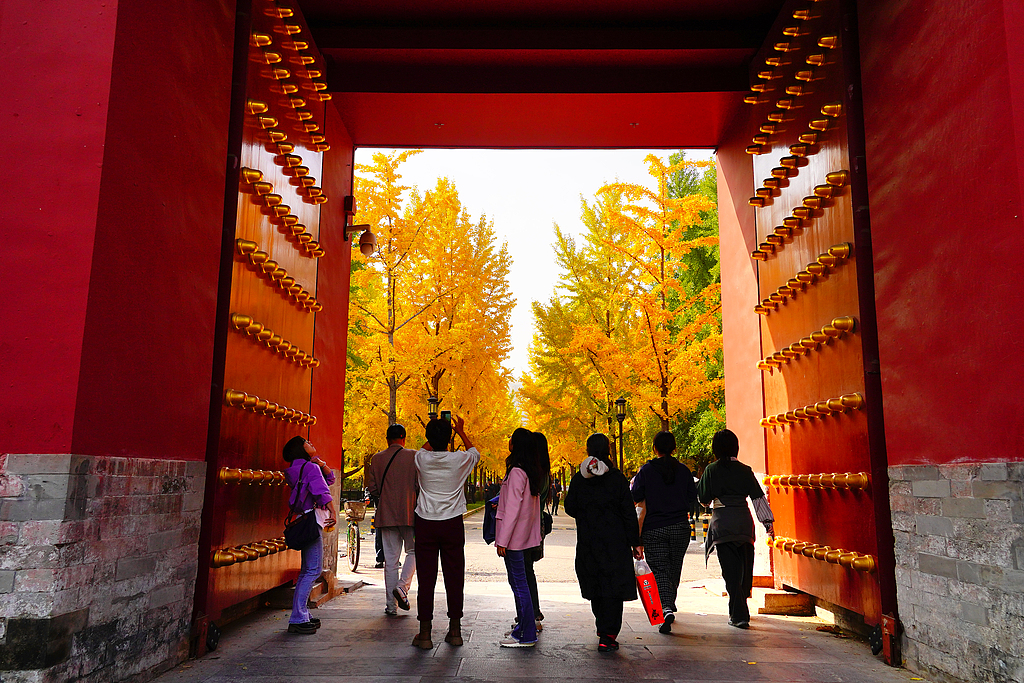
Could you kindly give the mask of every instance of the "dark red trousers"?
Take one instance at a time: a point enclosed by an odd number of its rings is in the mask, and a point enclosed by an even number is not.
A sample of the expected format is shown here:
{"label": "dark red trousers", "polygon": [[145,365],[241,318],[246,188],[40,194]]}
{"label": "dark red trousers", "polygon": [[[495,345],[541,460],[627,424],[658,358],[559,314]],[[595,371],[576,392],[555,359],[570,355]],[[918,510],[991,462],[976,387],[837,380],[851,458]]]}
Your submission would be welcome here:
{"label": "dark red trousers", "polygon": [[416,515],[414,520],[416,571],[418,584],[417,605],[419,621],[432,621],[432,617],[439,558],[447,600],[448,615],[449,619],[461,619],[463,615],[465,570],[465,535],[462,515],[442,521],[425,520]]}

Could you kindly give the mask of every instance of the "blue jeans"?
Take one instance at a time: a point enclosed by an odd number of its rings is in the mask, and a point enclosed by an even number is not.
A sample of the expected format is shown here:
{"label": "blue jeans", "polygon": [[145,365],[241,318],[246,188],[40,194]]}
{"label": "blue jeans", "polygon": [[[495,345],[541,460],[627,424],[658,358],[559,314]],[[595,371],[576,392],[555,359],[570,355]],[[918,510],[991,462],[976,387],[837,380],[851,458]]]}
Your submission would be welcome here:
{"label": "blue jeans", "polygon": [[323,551],[322,530],[316,540],[301,550],[301,566],[297,577],[293,601],[293,608],[288,624],[299,624],[309,622],[310,616],[307,605],[310,594],[314,584],[320,578],[322,571]]}
{"label": "blue jeans", "polygon": [[506,549],[504,559],[508,576],[508,580],[514,596],[518,619],[518,623],[510,635],[521,642],[533,642],[537,640],[534,606],[525,571],[524,551]]}

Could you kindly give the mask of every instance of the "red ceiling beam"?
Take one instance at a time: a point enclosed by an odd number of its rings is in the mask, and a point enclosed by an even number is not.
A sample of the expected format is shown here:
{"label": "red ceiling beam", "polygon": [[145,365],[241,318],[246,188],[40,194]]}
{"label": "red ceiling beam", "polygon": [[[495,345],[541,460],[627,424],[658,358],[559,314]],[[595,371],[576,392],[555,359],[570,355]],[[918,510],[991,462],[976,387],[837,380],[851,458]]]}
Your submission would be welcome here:
{"label": "red ceiling beam", "polygon": [[702,50],[713,49],[757,51],[764,39],[766,25],[759,22],[754,24],[714,22],[673,27],[661,26],[565,27],[517,28],[468,27],[417,27],[374,25],[311,25],[311,31],[318,47],[322,50],[339,48],[430,49],[495,49],[500,50],[545,49],[599,50],[616,49],[650,50],[669,49]]}
{"label": "red ceiling beam", "polygon": [[327,89],[332,92],[450,93],[646,93],[746,91],[749,87],[745,66],[732,67],[681,65],[677,67],[619,66],[598,66],[584,64],[576,67],[533,65],[427,65],[384,63],[369,61],[353,61],[328,53]]}

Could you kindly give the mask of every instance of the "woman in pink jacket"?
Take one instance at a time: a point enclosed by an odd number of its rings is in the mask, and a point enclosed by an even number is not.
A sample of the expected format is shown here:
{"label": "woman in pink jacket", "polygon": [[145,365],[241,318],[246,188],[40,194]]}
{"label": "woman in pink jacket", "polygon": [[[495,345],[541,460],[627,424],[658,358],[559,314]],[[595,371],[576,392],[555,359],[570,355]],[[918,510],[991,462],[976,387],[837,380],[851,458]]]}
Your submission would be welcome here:
{"label": "woman in pink jacket", "polygon": [[495,543],[498,555],[504,559],[516,606],[518,623],[499,644],[504,647],[533,647],[537,641],[534,607],[525,571],[524,552],[541,544],[539,492],[542,484],[533,447],[532,433],[520,427],[513,433],[509,443],[510,454],[506,460],[507,472],[501,486],[496,517],[496,534]]}

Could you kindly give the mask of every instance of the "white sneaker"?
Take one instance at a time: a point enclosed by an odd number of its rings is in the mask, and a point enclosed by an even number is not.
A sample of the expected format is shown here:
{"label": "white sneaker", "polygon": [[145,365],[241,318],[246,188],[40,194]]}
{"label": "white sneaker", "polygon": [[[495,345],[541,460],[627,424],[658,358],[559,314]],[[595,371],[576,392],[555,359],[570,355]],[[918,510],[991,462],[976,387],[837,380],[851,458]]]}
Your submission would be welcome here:
{"label": "white sneaker", "polygon": [[408,599],[406,590],[400,586],[392,590],[393,596],[396,600],[399,608],[408,611],[411,607],[410,601]]}
{"label": "white sneaker", "polygon": [[502,647],[517,648],[534,647],[537,642],[536,640],[525,642],[527,641],[521,641],[509,635],[508,637],[502,639],[498,644]]}
{"label": "white sneaker", "polygon": [[397,616],[397,609],[394,608],[386,607],[384,611],[385,615],[388,616]]}

